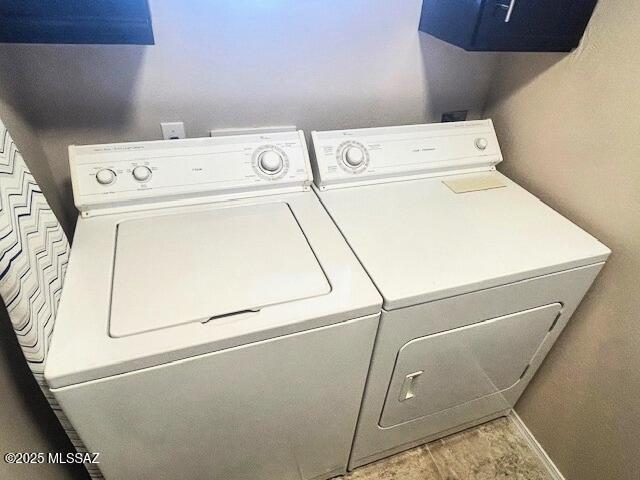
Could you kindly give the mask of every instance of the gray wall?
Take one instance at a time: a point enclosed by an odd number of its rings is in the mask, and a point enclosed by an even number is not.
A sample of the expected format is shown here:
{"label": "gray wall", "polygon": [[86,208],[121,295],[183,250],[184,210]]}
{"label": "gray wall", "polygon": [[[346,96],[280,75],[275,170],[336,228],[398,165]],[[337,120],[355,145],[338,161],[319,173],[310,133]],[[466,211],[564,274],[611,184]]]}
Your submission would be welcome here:
{"label": "gray wall", "polygon": [[517,410],[568,480],[637,480],[640,476],[640,136],[640,28],[640,3],[623,0],[606,0],[599,3],[581,47],[570,55],[538,54],[506,55],[497,70],[496,83],[485,114],[494,119],[505,159],[501,169],[550,205],[596,236],[614,251],[610,260],[518,405]]}
{"label": "gray wall", "polygon": [[[0,455],[10,452],[42,452],[46,455],[50,452],[74,452],[73,448],[26,365],[3,304],[0,303]],[[0,456],[0,479],[23,480],[41,479],[54,480],[83,479],[88,477],[83,467],[78,465],[46,464],[13,465],[5,463]]]}
{"label": "gray wall", "polygon": [[74,218],[67,162],[66,145],[160,138],[159,121],[185,121],[188,136],[205,136],[211,128],[294,124],[305,130],[412,123],[439,120],[442,111],[468,109],[478,118],[486,97],[496,55],[467,53],[417,31],[421,0],[390,1],[386,0],[191,0],[183,4],[165,0],[151,0],[156,46],[82,46],[0,45],[0,71],[11,71],[10,78],[5,77],[1,88],[12,93],[15,107],[35,130],[70,218]]}

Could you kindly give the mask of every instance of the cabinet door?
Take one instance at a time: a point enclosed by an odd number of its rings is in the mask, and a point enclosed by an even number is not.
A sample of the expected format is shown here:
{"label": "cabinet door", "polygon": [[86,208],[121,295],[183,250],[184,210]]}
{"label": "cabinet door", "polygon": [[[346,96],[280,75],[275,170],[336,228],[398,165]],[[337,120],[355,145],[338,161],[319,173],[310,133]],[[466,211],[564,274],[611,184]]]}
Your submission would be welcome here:
{"label": "cabinet door", "polygon": [[477,50],[531,51],[568,51],[577,46],[585,29],[597,0],[485,0],[481,11],[473,48]]}
{"label": "cabinet door", "polygon": [[0,43],[43,43],[66,44],[135,44],[150,45],[154,44],[154,39],[148,0],[94,0],[90,1],[68,0],[45,1],[39,0],[2,0],[0,4]]}
{"label": "cabinet door", "polygon": [[380,426],[389,427],[421,417],[425,417],[480,398],[495,395],[513,386],[522,376],[562,309],[560,302],[543,306],[444,332],[415,339],[404,345],[399,351],[380,420]]}

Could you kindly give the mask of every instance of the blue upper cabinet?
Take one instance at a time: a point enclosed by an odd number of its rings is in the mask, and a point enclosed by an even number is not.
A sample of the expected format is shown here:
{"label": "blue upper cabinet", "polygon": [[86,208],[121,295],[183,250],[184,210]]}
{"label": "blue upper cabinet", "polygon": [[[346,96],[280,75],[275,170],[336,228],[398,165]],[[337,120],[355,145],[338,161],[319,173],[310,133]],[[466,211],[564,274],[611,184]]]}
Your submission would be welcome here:
{"label": "blue upper cabinet", "polygon": [[424,0],[419,29],[443,40],[471,51],[529,51],[533,52],[556,51],[570,51],[578,45],[598,0]]}
{"label": "blue upper cabinet", "polygon": [[70,44],[154,44],[154,39],[149,8],[147,0],[0,0],[0,43],[47,43]]}

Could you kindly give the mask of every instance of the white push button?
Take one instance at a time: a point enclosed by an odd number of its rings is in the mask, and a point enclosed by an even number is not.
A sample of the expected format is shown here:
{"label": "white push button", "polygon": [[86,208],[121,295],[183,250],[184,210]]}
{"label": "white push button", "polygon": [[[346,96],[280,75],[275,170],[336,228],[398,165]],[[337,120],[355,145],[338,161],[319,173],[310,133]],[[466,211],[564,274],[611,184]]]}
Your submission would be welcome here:
{"label": "white push button", "polygon": [[364,161],[365,157],[364,153],[361,148],[353,146],[346,148],[344,156],[345,160],[347,164],[353,167],[357,167],[361,165]]}
{"label": "white push button", "polygon": [[475,146],[480,150],[484,150],[487,148],[488,144],[488,142],[486,138],[481,138],[483,137],[479,138],[476,138],[475,141]]}
{"label": "white push button", "polygon": [[259,165],[261,169],[267,173],[272,174],[278,172],[282,168],[283,164],[283,160],[281,155],[277,152],[273,150],[267,150],[259,155]]}
{"label": "white push button", "polygon": [[138,181],[143,182],[149,180],[152,174],[151,170],[148,167],[144,166],[138,166],[133,169],[132,174],[134,178]]}
{"label": "white push button", "polygon": [[115,172],[110,169],[103,169],[98,171],[96,175],[96,179],[99,184],[104,185],[108,185],[114,182],[116,178]]}

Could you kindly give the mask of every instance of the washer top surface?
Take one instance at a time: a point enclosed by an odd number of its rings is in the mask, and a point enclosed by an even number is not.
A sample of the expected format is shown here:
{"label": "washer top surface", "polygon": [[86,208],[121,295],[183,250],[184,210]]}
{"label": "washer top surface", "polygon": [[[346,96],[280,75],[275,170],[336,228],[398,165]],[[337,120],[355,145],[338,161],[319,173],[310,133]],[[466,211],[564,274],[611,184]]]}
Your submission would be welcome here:
{"label": "washer top surface", "polygon": [[[473,164],[473,171],[465,173],[452,166],[456,174],[428,176],[429,157],[424,161],[409,162],[407,158],[416,153],[418,143],[427,155],[437,154],[439,165],[446,156],[439,145],[449,148],[453,145],[440,139],[432,145],[414,134],[404,153],[386,129],[363,129],[356,132],[354,140],[370,155],[369,180],[365,169],[362,183],[358,183],[358,174],[352,175],[347,186],[341,186],[341,177],[333,184],[322,180],[336,177],[334,146],[343,141],[342,132],[321,132],[313,137],[320,174],[315,180],[322,186],[318,195],[382,295],[385,309],[399,308],[513,282],[566,269],[604,261],[611,252],[606,246],[547,206],[534,196],[494,169],[493,160],[477,172],[480,163]],[[497,146],[491,123],[483,123],[492,130],[479,137],[488,139],[489,146],[477,141],[478,122],[468,122],[474,130],[469,138],[460,134],[461,126],[436,126],[439,135],[449,127],[454,140],[467,142],[471,153],[463,160],[469,165],[472,151],[481,147],[488,150]],[[374,182],[370,181],[374,170],[383,171],[386,165],[417,163],[417,175],[413,176],[411,170]],[[385,158],[387,141],[394,147]],[[381,139],[378,130],[384,130],[385,137]]]}
{"label": "washer top surface", "polygon": [[206,322],[221,316],[259,310],[269,305],[327,294],[330,286],[290,209],[286,203],[272,203],[181,214],[165,214],[120,222],[117,227],[117,232],[109,331],[111,336],[120,337],[194,321]]}
{"label": "washer top surface", "polygon": [[[301,131],[275,134],[80,147],[70,156],[75,199],[82,214],[77,223],[74,240],[45,369],[46,382],[54,389],[102,379],[201,355],[339,323],[380,312],[383,300],[310,187],[311,176],[305,141]],[[260,169],[263,152],[277,152],[283,160],[279,170]],[[153,174],[142,184],[134,176],[135,165],[146,165]],[[107,168],[113,173],[111,183],[103,184],[99,174]]]}

